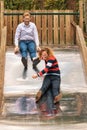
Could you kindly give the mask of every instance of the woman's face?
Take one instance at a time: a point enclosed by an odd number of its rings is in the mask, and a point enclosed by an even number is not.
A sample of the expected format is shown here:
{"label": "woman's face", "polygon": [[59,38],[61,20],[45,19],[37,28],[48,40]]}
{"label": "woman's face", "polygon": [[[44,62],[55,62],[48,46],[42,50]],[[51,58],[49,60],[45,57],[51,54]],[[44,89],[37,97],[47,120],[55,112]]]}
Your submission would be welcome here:
{"label": "woman's face", "polygon": [[46,51],[43,51],[41,57],[43,60],[47,60],[48,59],[48,55]]}

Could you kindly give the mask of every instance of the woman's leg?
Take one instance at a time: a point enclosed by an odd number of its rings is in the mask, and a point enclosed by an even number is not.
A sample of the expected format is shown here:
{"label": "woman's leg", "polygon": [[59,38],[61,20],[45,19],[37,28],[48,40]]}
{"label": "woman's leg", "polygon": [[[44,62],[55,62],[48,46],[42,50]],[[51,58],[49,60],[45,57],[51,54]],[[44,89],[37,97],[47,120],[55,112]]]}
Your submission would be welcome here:
{"label": "woman's leg", "polygon": [[50,85],[48,90],[46,92],[46,96],[47,100],[46,98],[47,104],[46,103],[47,108],[47,112],[50,114],[54,114],[53,113],[54,106],[53,99],[52,86]]}
{"label": "woman's leg", "polygon": [[55,104],[54,105],[54,100],[52,90],[52,86],[49,86],[49,90],[48,88],[47,90],[40,99],[37,103],[37,106],[39,110],[41,115],[46,116],[53,116],[59,112],[59,103]]}
{"label": "woman's leg", "polygon": [[53,97],[51,87],[50,85],[48,90],[47,88],[47,90],[42,96],[37,103],[37,106],[40,111],[41,115],[44,115],[45,116],[49,114],[52,114],[54,106],[53,101]]}
{"label": "woman's leg", "polygon": [[42,95],[45,93],[50,86],[51,84],[51,80],[49,76],[50,75],[46,75],[44,78],[42,86],[40,89],[41,92],[42,90]]}
{"label": "woman's leg", "polygon": [[62,97],[62,93],[60,93],[60,86],[61,80],[59,76],[51,76],[52,86],[52,90],[54,99],[54,103],[58,102]]}
{"label": "woman's leg", "polygon": [[[37,106],[41,114],[41,115],[46,116],[52,116],[58,113],[59,113],[59,108],[60,110],[59,103],[58,101],[55,105],[54,102],[54,100],[52,88],[52,84],[50,84],[47,89],[41,97],[37,103]],[[59,88],[58,91],[60,92]]]}
{"label": "woman's leg", "polygon": [[44,94],[47,90],[49,87],[51,83],[49,76],[46,75],[44,78],[42,85],[42,86],[36,96],[36,101],[37,103],[43,94],[44,96]]}

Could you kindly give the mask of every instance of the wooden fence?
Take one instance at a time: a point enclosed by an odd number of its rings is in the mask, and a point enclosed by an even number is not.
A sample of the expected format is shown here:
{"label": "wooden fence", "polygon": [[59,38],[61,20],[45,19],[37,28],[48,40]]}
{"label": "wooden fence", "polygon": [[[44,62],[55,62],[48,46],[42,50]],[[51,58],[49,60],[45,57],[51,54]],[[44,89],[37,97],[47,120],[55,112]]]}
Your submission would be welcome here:
{"label": "wooden fence", "polygon": [[[71,22],[73,21],[73,17],[75,16],[71,15],[55,15],[55,13],[63,12],[64,13],[71,13],[74,11],[66,10],[59,10],[61,11],[57,10],[50,10],[48,11],[54,14],[50,15],[46,15],[48,14],[41,15],[43,14],[39,15],[32,15],[32,19],[31,21],[35,23],[37,27],[39,35],[40,43],[41,46],[46,45],[58,47],[61,46],[68,46],[72,44],[74,44],[74,32],[72,28]],[[4,15],[4,25],[7,26],[7,44],[8,46],[12,46],[14,43],[14,37],[16,28],[19,23],[22,22],[23,18],[22,20],[22,15]],[[19,11],[15,10],[14,11],[10,10],[5,11],[4,13],[14,14],[15,13],[21,13],[19,12],[23,13],[23,11]],[[47,12],[47,10],[38,10],[34,11],[34,10],[31,12],[37,12],[35,13],[41,12],[39,13]]]}

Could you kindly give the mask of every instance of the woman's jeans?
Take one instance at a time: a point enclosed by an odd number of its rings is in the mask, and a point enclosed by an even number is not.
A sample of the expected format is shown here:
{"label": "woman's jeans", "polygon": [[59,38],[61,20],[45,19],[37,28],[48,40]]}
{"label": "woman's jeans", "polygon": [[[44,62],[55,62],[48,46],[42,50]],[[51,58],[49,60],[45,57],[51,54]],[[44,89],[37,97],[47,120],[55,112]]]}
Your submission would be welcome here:
{"label": "woman's jeans", "polygon": [[[46,75],[44,79],[43,84],[40,90],[41,90],[43,95],[42,96],[37,105],[38,105],[38,109],[39,108],[44,105],[47,112],[52,114],[54,111],[55,110],[57,110],[59,105],[59,101],[57,104],[54,104],[54,96],[55,95],[59,93],[60,93],[60,89],[61,77],[59,76],[53,76],[55,75],[52,76]],[[53,87],[52,85],[53,85],[54,83],[56,88],[54,88]],[[53,83],[50,81],[54,80],[53,84],[50,83]],[[41,108],[40,111],[43,111]],[[54,90],[54,92],[53,92],[53,88]],[[53,93],[55,94],[53,96]]]}
{"label": "woman's jeans", "polygon": [[53,96],[54,97],[58,95],[60,90],[60,83],[61,81],[60,76],[56,75],[46,75],[43,81],[43,82],[42,86],[40,90],[42,91],[42,95],[44,95],[44,94],[49,88],[50,87],[51,87]]}
{"label": "woman's jeans", "polygon": [[30,40],[20,40],[19,44],[20,52],[22,56],[23,57],[27,58],[29,52],[29,54],[31,59],[34,59],[32,58],[36,57],[36,45],[34,41]]}

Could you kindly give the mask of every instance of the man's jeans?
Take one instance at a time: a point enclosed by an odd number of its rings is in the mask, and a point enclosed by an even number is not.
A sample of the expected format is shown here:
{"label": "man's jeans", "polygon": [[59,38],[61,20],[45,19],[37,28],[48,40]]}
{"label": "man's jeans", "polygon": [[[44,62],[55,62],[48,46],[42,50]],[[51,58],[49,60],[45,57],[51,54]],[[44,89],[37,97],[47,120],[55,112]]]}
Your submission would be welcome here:
{"label": "man's jeans", "polygon": [[32,58],[36,57],[36,45],[34,41],[30,40],[20,40],[19,44],[20,52],[22,56],[23,57],[27,58],[29,52],[29,54],[31,59],[34,59]]}

